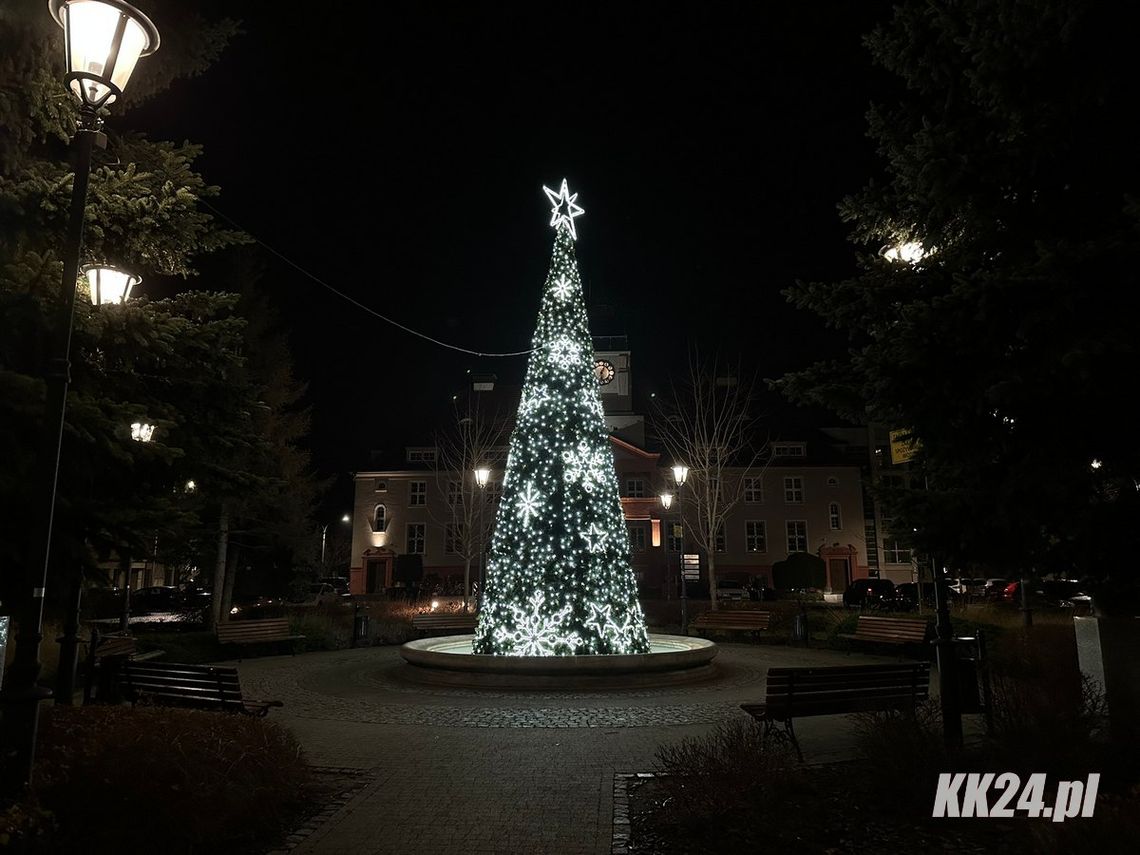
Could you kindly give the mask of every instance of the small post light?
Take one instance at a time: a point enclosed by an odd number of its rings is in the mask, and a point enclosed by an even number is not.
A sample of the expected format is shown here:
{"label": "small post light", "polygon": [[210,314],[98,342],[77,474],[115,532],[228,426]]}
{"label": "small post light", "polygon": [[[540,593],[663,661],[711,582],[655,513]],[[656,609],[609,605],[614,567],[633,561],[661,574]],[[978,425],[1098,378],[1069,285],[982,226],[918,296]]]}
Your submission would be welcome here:
{"label": "small post light", "polygon": [[192,493],[196,491],[197,487],[196,483],[193,479],[186,481],[185,488],[186,493]]}
{"label": "small post light", "polygon": [[1093,470],[1097,470],[1101,468],[1103,464],[1101,460],[1097,459],[1093,459],[1090,464],[1090,465]]}
{"label": "small post light", "polygon": [[667,493],[661,493],[659,497],[664,510],[668,511],[670,509],[673,499],[673,494],[665,492]]}
{"label": "small post light", "polygon": [[144,14],[122,0],[49,0],[49,8],[56,21],[63,27],[65,34],[66,81],[70,89],[80,100],[85,108],[93,111],[111,103],[121,96],[139,58],[153,53],[158,49],[160,40],[156,27]]}
{"label": "small post light", "polygon": [[141,277],[116,267],[108,265],[88,265],[81,269],[88,283],[89,296],[93,305],[120,304],[130,297],[133,288],[141,283]]}
{"label": "small post light", "polygon": [[131,423],[131,439],[140,442],[152,442],[155,426],[147,423],[139,422]]}
{"label": "small post light", "polygon": [[349,523],[351,520],[350,516],[347,512],[342,516],[341,521],[343,523]]}
{"label": "small post light", "polygon": [[480,488],[484,488],[488,483],[490,476],[490,468],[480,467],[473,470],[476,483]]}
{"label": "small post light", "polygon": [[684,486],[689,472],[689,467],[682,464],[675,464],[672,468],[673,476],[678,487]]}

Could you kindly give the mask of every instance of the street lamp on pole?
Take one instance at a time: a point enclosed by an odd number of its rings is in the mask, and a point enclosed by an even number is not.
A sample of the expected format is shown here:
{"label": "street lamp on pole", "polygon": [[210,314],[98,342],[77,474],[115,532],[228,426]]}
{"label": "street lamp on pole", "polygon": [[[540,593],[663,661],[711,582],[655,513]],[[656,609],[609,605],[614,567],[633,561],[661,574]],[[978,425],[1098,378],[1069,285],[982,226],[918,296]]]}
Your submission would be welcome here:
{"label": "street lamp on pole", "polygon": [[35,488],[43,492],[34,500],[44,516],[32,529],[30,549],[14,664],[6,679],[1,699],[4,707],[0,788],[5,796],[16,796],[29,785],[32,774],[40,702],[52,693],[39,686],[44,591],[46,587],[58,470],[69,379],[71,335],[93,147],[106,144],[97,110],[119,99],[140,57],[153,53],[159,46],[159,33],[148,17],[121,0],[49,0],[49,10],[63,28],[66,66],[65,82],[81,104],[75,141],[76,163],[63,258],[62,287],[63,300],[55,326],[49,333],[46,403]]}
{"label": "street lamp on pole", "polygon": [[689,467],[676,462],[672,468],[673,477],[677,488],[679,511],[679,523],[681,531],[679,561],[681,581],[681,629],[682,635],[688,635],[687,604],[687,582],[685,576],[684,515],[683,488],[689,473]]}
{"label": "street lamp on pole", "polygon": [[[330,524],[326,523],[322,527],[321,552],[320,563],[323,572],[325,562],[327,531]],[[351,522],[351,516],[346,512],[341,518],[341,522],[346,524]]]}
{"label": "street lamp on pole", "polygon": [[[480,491],[479,513],[477,533],[479,540],[480,553],[479,562],[479,577],[481,581],[484,577],[485,541],[483,528],[484,522],[484,507],[486,496],[485,489],[489,481],[491,472],[489,468],[480,466],[473,470],[475,481]],[[464,610],[468,610],[468,603],[470,596],[470,581],[468,577],[465,581],[464,602]]]}

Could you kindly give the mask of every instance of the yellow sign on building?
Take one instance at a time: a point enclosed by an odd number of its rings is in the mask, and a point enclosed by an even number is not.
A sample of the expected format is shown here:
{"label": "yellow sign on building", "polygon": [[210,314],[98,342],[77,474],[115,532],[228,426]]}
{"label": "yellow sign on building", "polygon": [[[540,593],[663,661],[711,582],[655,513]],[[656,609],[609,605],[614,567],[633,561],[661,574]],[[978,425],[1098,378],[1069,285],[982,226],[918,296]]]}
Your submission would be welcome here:
{"label": "yellow sign on building", "polygon": [[910,431],[905,429],[889,431],[891,464],[896,465],[909,462],[917,453],[921,446],[920,441],[912,437]]}

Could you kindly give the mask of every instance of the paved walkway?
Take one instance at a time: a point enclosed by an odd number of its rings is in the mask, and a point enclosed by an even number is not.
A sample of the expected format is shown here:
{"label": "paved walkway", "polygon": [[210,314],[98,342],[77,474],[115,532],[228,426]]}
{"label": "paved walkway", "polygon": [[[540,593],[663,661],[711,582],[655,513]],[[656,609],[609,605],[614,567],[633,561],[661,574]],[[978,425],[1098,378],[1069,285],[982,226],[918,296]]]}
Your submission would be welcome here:
{"label": "paved walkway", "polygon": [[[657,746],[707,732],[719,721],[743,715],[737,705],[762,698],[765,670],[772,666],[850,664],[883,660],[864,656],[777,646],[722,644],[715,679],[695,685],[621,691],[521,692],[416,686],[404,678],[407,669],[394,646],[242,661],[241,679],[247,695],[285,701],[270,717],[294,730],[313,765],[366,771],[368,783],[292,852],[346,855],[397,853],[440,855],[482,853],[597,855],[611,852],[614,774],[653,770]],[[850,755],[852,730],[841,717],[804,719],[796,728],[809,763]]]}

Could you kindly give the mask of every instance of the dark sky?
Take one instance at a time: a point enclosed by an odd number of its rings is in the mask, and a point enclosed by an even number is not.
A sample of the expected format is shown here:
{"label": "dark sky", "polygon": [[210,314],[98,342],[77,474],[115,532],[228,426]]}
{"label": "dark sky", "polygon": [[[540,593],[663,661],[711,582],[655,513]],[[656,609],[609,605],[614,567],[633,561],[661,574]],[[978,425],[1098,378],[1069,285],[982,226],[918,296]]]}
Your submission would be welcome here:
{"label": "dark sky", "polygon": [[[629,335],[636,391],[647,395],[683,363],[688,345],[717,348],[771,378],[841,345],[814,317],[789,307],[779,292],[797,278],[833,278],[852,272],[853,252],[834,206],[877,171],[863,116],[871,99],[889,97],[893,81],[872,65],[860,38],[889,13],[888,2],[684,4],[674,14],[663,4],[527,4],[515,12],[496,4],[354,3],[288,4],[232,0],[203,5],[242,19],[244,32],[204,76],[184,82],[130,118],[154,137],[189,138],[205,145],[201,168],[224,192],[215,205],[261,240],[374,309],[441,339],[481,351],[511,351],[528,347],[553,239],[543,186],[567,178],[587,213],[577,219],[579,260],[595,334]],[[443,350],[375,320],[266,255],[266,285],[288,328],[299,374],[310,383],[315,461],[324,473],[366,468],[369,450],[411,441],[472,367],[517,383],[526,367],[523,359],[479,360]]]}

